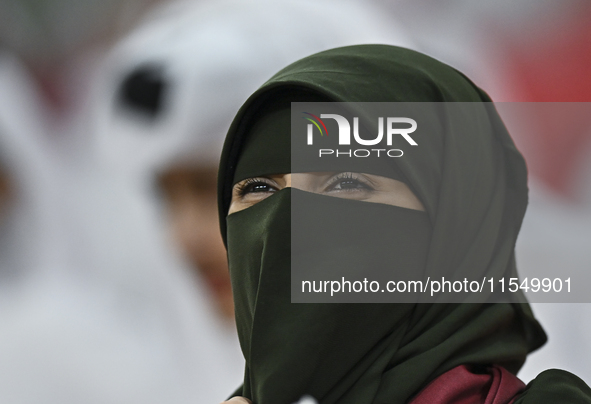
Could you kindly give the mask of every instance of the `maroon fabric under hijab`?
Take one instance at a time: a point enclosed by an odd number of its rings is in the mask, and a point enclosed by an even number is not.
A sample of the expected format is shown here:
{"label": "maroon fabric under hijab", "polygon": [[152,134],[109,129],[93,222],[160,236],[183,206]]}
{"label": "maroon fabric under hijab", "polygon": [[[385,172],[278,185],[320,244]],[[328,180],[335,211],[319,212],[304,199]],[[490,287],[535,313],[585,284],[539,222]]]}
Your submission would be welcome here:
{"label": "maroon fabric under hijab", "polygon": [[468,365],[460,365],[441,375],[425,387],[409,404],[512,404],[526,386],[520,379],[502,367],[494,366],[484,368],[480,367],[477,373],[476,368]]}

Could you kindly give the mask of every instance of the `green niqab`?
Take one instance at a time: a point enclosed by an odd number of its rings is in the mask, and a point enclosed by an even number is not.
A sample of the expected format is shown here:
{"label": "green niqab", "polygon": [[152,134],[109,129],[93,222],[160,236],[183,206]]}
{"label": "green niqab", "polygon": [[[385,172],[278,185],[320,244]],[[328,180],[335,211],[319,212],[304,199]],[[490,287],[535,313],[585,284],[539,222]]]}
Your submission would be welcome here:
{"label": "green niqab", "polygon": [[[482,112],[466,129],[456,132],[448,126],[435,134],[429,152],[420,157],[398,160],[392,179],[400,173],[425,206],[425,213],[393,206],[377,206],[385,220],[395,217],[399,235],[417,228],[415,248],[408,251],[410,265],[437,266],[465,273],[476,269],[497,274],[515,274],[514,246],[527,203],[526,166],[486,94],[458,71],[429,57],[410,50],[384,45],[369,45],[340,48],[312,55],[281,70],[246,101],[230,128],[222,156],[219,175],[219,202],[221,230],[226,243],[235,299],[237,326],[246,364],[244,386],[237,392],[259,404],[291,403],[308,393],[323,404],[406,403],[435,377],[461,364],[501,365],[516,374],[528,353],[544,344],[546,336],[526,304],[292,304],[290,300],[290,206],[292,194],[305,192],[286,188],[249,208],[227,216],[233,184],[249,176],[289,173],[290,124],[285,111],[287,101],[404,102],[481,102]],[[317,198],[319,209],[327,214],[343,205],[358,204],[362,213],[370,203],[312,195],[303,197]],[[398,235],[392,232],[393,247]],[[420,259],[412,258],[422,251]]]}

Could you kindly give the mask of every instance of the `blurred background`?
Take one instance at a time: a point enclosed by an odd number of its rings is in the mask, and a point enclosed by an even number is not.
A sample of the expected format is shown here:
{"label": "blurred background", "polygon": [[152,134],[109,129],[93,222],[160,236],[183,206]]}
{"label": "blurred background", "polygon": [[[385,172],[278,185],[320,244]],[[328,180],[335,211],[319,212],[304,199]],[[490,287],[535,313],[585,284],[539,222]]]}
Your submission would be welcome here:
{"label": "blurred background", "polygon": [[[0,0],[0,401],[14,403],[220,402],[240,384],[244,366],[233,322],[233,305],[224,249],[218,229],[215,184],[217,161],[225,133],[237,109],[257,87],[282,67],[302,57],[332,47],[364,43],[388,43],[420,50],[458,68],[491,95],[528,163],[530,175],[530,205],[517,246],[518,269],[523,277],[544,271],[559,276],[561,270],[583,274],[591,270],[591,50],[591,4],[586,0],[273,0]],[[533,304],[533,309],[550,336],[546,347],[531,355],[519,376],[527,382],[546,368],[564,368],[590,382],[591,304]],[[519,114],[514,102],[533,102]]]}

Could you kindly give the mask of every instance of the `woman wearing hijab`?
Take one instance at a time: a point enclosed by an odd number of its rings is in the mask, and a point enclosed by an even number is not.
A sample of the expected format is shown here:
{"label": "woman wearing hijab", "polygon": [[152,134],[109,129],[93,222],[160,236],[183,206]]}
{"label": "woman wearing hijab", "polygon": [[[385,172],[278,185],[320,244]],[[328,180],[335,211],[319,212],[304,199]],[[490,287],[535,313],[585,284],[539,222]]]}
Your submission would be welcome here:
{"label": "woman wearing hijab", "polygon": [[[414,304],[291,304],[292,257],[306,256],[306,250],[293,250],[295,201],[306,200],[314,204],[308,222],[321,221],[332,215],[354,221],[360,218],[371,218],[363,237],[353,233],[344,248],[322,251],[305,261],[313,270],[324,270],[326,266],[346,267],[377,240],[377,234],[391,241],[379,254],[397,265],[397,269],[424,273],[485,274],[497,276],[516,276],[514,246],[527,202],[526,165],[487,96],[467,78],[449,66],[411,50],[383,45],[368,45],[339,48],[309,56],[280,71],[251,96],[240,109],[228,133],[220,164],[218,194],[221,229],[227,248],[235,302],[237,326],[246,366],[243,386],[235,393],[257,404],[291,403],[308,394],[322,403],[591,403],[591,389],[573,374],[557,370],[543,372],[526,387],[515,375],[529,353],[543,345],[547,338],[526,303]],[[447,104],[428,116],[430,125],[419,146],[421,153],[412,151],[373,172],[329,172],[316,166],[294,171],[290,102],[475,102],[474,115],[464,115],[461,126],[453,120]],[[312,172],[308,176],[328,182],[321,195],[290,188],[296,177],[292,172]],[[380,186],[375,178],[365,182],[364,176],[377,175],[391,185],[389,194],[403,197],[387,201],[375,199]],[[331,235],[331,228],[315,227],[321,234],[307,234],[316,243]]]}

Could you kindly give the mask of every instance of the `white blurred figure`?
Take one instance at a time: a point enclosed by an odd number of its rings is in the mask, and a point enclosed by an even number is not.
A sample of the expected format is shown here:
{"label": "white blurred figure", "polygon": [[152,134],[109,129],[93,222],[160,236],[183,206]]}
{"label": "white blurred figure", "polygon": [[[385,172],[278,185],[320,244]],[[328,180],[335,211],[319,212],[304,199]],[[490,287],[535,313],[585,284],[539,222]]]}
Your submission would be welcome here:
{"label": "white blurred figure", "polygon": [[[0,56],[0,213],[0,402],[20,404],[39,403],[194,403],[197,396],[216,403],[232,388],[222,382],[224,372],[217,359],[225,354],[214,343],[216,334],[201,327],[208,321],[208,314],[199,309],[199,297],[181,270],[170,270],[172,259],[159,249],[160,241],[149,235],[158,233],[151,227],[148,214],[132,195],[108,181],[100,170],[95,170],[84,188],[76,175],[65,176],[47,151],[47,119],[34,85],[17,59],[2,52]],[[85,226],[86,215],[94,215],[107,222],[100,230],[111,233],[102,238]],[[127,255],[121,250],[132,250],[136,256],[133,261],[114,262]],[[111,239],[125,243],[117,248],[105,241]],[[116,214],[108,212],[114,206]]]}
{"label": "white blurred figure", "polygon": [[[363,43],[390,43],[408,47],[413,45],[391,19],[386,20],[374,9],[353,1],[248,1],[225,0],[212,2],[177,1],[154,10],[143,23],[111,52],[96,83],[88,120],[93,132],[98,158],[119,182],[143,197],[137,203],[152,211],[153,219],[162,226],[161,234],[172,236],[163,245],[176,253],[194,273],[194,284],[210,304],[205,306],[216,320],[202,325],[220,332],[218,342],[226,353],[217,360],[227,366],[227,379],[237,386],[241,381],[244,366],[233,323],[233,306],[225,250],[220,236],[217,217],[216,186],[217,166],[223,140],[232,118],[245,99],[261,84],[286,65],[312,53],[339,46]],[[207,369],[210,363],[204,360],[202,366]]]}
{"label": "white blurred figure", "polygon": [[[159,277],[155,269],[128,271],[116,278],[127,282],[88,282],[105,278],[97,267],[72,260],[68,251],[72,237],[68,221],[77,219],[64,214],[65,197],[64,192],[65,181],[59,180],[57,167],[45,149],[48,138],[45,115],[34,86],[22,66],[15,58],[3,53],[0,57],[0,214],[0,402],[20,404],[47,403],[193,403],[197,393],[215,402],[228,386],[218,386],[218,394],[209,396],[193,387],[195,379],[210,382],[215,391],[217,380],[213,375],[221,375],[214,360],[210,369],[191,370],[192,353],[188,346],[200,345],[200,360],[205,352],[217,358],[215,347],[208,345],[213,336],[203,333],[198,326],[208,319],[194,310],[195,302],[185,296],[189,313],[182,312],[183,279],[178,288],[168,271]],[[144,263],[158,255],[152,250]],[[193,331],[188,330],[193,323],[198,324]]]}
{"label": "white blurred figure", "polygon": [[110,20],[115,10],[127,9],[133,14],[152,0],[117,2],[54,0],[35,2],[7,0],[0,3],[0,41],[20,56],[22,63],[2,51],[0,59],[0,403],[193,403],[197,397],[209,402],[219,402],[239,381],[225,382],[225,368],[219,362],[224,353],[215,342],[218,334],[202,325],[212,321],[184,269],[162,249],[149,207],[98,165],[79,134],[79,113],[86,97],[84,83],[94,64],[88,57],[88,45],[105,44],[113,31]]}

